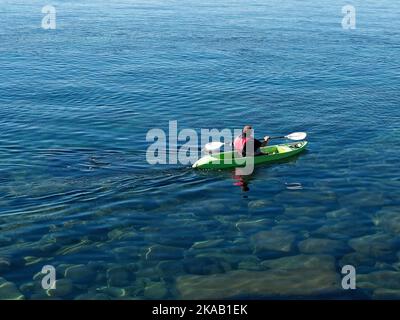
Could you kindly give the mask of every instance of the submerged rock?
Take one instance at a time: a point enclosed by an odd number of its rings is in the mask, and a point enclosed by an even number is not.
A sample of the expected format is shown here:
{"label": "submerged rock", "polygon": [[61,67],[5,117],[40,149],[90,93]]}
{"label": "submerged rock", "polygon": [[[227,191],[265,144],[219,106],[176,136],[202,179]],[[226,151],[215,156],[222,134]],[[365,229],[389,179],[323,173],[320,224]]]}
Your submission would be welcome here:
{"label": "submerged rock", "polygon": [[335,255],[342,254],[349,248],[342,241],[336,240],[317,238],[308,238],[308,239],[301,241],[298,245],[300,252],[305,253],[330,253]]}
{"label": "submerged rock", "polygon": [[184,251],[182,248],[160,245],[157,244],[152,246],[148,248],[145,254],[145,259],[148,260],[170,260],[179,259],[183,258]]}
{"label": "submerged rock", "polygon": [[242,269],[246,270],[257,271],[263,270],[264,268],[261,264],[261,260],[256,257],[252,257],[241,261],[238,265],[238,269]]}
{"label": "submerged rock", "polygon": [[271,230],[269,231],[262,231],[251,237],[251,241],[255,254],[262,254],[272,252],[281,252],[286,253],[290,252],[293,248],[294,241],[296,236],[290,232],[281,230]]}
{"label": "submerged rock", "polygon": [[139,234],[136,232],[132,230],[116,229],[115,229],[107,233],[108,239],[113,240],[124,240],[138,238]]}
{"label": "submerged rock", "polygon": [[251,210],[253,210],[270,206],[275,204],[271,201],[265,200],[260,199],[262,200],[253,200],[248,203],[248,208]]}
{"label": "submerged rock", "polygon": [[398,289],[393,289],[379,288],[375,290],[374,291],[372,297],[373,299],[392,300],[399,300],[400,298],[400,290]]}
{"label": "submerged rock", "polygon": [[341,207],[350,208],[354,207],[358,209],[363,208],[374,208],[383,206],[388,201],[383,193],[379,193],[372,191],[356,191],[358,192],[345,194],[338,197],[338,201]]}
{"label": "submerged rock", "polygon": [[394,259],[395,253],[399,247],[399,241],[385,234],[373,234],[349,240],[349,246],[351,247],[356,251],[362,254],[368,255],[374,258],[385,258]]}
{"label": "submerged rock", "polygon": [[377,261],[374,266],[374,269],[377,270],[395,271],[398,271],[398,269],[395,264],[390,264],[385,262]]}
{"label": "submerged rock", "polygon": [[137,281],[131,286],[129,286],[124,289],[127,291],[127,297],[128,295],[130,299],[133,298],[137,298],[142,297],[144,293],[144,289],[146,285],[147,284],[143,281]]}
{"label": "submerged rock", "polygon": [[327,209],[326,207],[318,206],[306,206],[302,207],[296,206],[293,206],[289,207],[285,207],[285,215],[289,216],[293,216],[295,217],[299,216],[318,217],[322,217],[326,215]]}
{"label": "submerged rock", "polygon": [[275,298],[296,297],[316,297],[322,294],[330,294],[340,292],[340,277],[334,272],[330,270],[316,270],[313,268],[306,268],[304,269],[298,269],[255,271],[237,270],[222,274],[203,276],[193,276],[187,275],[179,277],[176,282],[176,288],[179,295],[179,299],[226,299],[246,297],[256,298],[271,297]]}
{"label": "submerged rock", "polygon": [[172,260],[166,260],[168,261],[163,261],[159,262],[157,266],[157,271],[165,278],[169,278],[167,277],[173,278],[177,275],[185,272],[184,271],[183,265],[180,261]]}
{"label": "submerged rock", "polygon": [[69,267],[65,270],[65,278],[70,279],[72,282],[80,284],[88,283],[92,282],[95,278],[96,277],[96,273],[92,269],[87,266],[82,264],[83,265],[76,265]]}
{"label": "submerged rock", "polygon": [[357,224],[357,228],[354,227],[354,220],[350,219],[343,220],[339,220],[329,219],[327,224],[325,224],[316,230],[315,229],[314,235],[321,237],[326,237],[339,239],[348,238],[353,238],[362,236],[370,232],[373,225],[372,221],[366,221],[360,220]]}
{"label": "submerged rock", "polygon": [[176,228],[168,230],[163,230],[163,233],[158,233],[157,236],[150,240],[152,242],[162,243],[163,245],[171,247],[189,249],[195,242],[199,242],[204,240],[203,234],[195,230],[185,228],[179,229]]}
{"label": "submerged rock", "polygon": [[7,237],[0,235],[0,246],[3,247],[8,246],[6,245],[11,245],[13,243],[13,239],[9,237]]}
{"label": "submerged rock", "polygon": [[168,292],[168,291],[164,283],[160,282],[154,282],[147,285],[144,290],[144,297],[147,299],[163,299],[167,296]]}
{"label": "submerged rock", "polygon": [[381,271],[377,271],[366,274],[357,274],[357,287],[369,289],[383,289],[400,290],[400,271],[391,271],[383,270]]}
{"label": "submerged rock", "polygon": [[[244,259],[244,257],[248,257],[249,255],[234,254],[220,251],[221,250],[209,250],[196,255],[195,258],[199,258],[216,259],[216,261],[222,261],[226,263],[234,268],[238,263]],[[255,255],[250,255],[252,257]]]}
{"label": "submerged rock", "polygon": [[101,293],[103,293],[113,298],[120,298],[125,297],[127,293],[125,289],[124,288],[110,287],[104,287],[97,290]]}
{"label": "submerged rock", "polygon": [[103,293],[93,293],[89,292],[89,293],[82,294],[75,297],[75,300],[110,300],[110,297],[107,295]]}
{"label": "submerged rock", "polygon": [[247,241],[248,242],[240,243],[231,242],[230,245],[223,248],[221,248],[221,250],[224,254],[225,253],[232,255],[252,255],[253,249],[252,245]]}
{"label": "submerged rock", "polygon": [[294,232],[303,234],[305,233],[309,233],[309,230],[313,230],[317,228],[322,224],[321,219],[316,219],[309,217],[304,216],[292,217],[281,216],[277,222],[277,226],[281,226],[282,225],[286,227]]}
{"label": "submerged rock", "polygon": [[343,256],[339,263],[338,263],[341,268],[345,265],[350,265],[354,266],[357,270],[362,267],[371,267],[375,265],[376,261],[375,259],[368,255],[364,253],[356,252],[352,252]]}
{"label": "submerged rock", "polygon": [[332,256],[326,255],[309,255],[302,254],[298,255],[274,259],[266,260],[261,263],[263,267],[268,269],[283,270],[300,270],[304,269],[315,270],[317,274],[321,270],[325,270],[329,271],[334,272],[335,268],[335,260]]}
{"label": "submerged rock", "polygon": [[38,284],[34,282],[28,282],[21,285],[20,285],[19,289],[23,294],[28,296],[34,292],[34,291],[39,289],[38,286]]}
{"label": "submerged rock", "polygon": [[25,258],[24,256],[25,264],[26,266],[38,263],[42,261],[47,260],[47,259],[41,257],[27,256]]}
{"label": "submerged rock", "polygon": [[267,219],[263,218],[265,219],[249,220],[251,221],[247,220],[237,222],[235,226],[236,226],[237,230],[241,232],[251,232],[269,229],[273,224],[274,226],[274,221],[271,219]]}
{"label": "submerged rock", "polygon": [[72,244],[62,247],[57,251],[57,255],[64,255],[73,254],[84,251],[89,250],[93,248],[92,241],[85,239],[84,239],[76,243]]}
{"label": "submerged rock", "polygon": [[215,215],[214,218],[214,223],[211,224],[209,223],[208,222],[209,228],[212,228],[214,224],[215,229],[216,228],[226,227],[230,227],[238,220],[237,215],[230,215],[224,214],[226,215]]}
{"label": "submerged rock", "polygon": [[352,215],[351,211],[345,208],[343,208],[336,210],[327,212],[326,215],[327,218],[333,219],[347,217]]}
{"label": "submerged rock", "polygon": [[214,213],[218,213],[226,211],[224,210],[226,209],[224,204],[217,200],[206,200],[208,201],[203,201],[200,205],[201,208],[205,208],[208,212]]}
{"label": "submerged rock", "polygon": [[68,279],[59,279],[61,280],[56,280],[55,285],[56,283],[56,288],[54,289],[50,289],[46,290],[47,295],[50,297],[63,297],[67,296],[71,294],[73,290],[73,283]]}
{"label": "submerged rock", "polygon": [[44,253],[49,255],[55,252],[60,249],[60,245],[54,242],[50,242],[41,244],[40,245],[39,249]]}
{"label": "submerged rock", "polygon": [[379,227],[380,227],[386,231],[397,235],[398,234],[400,233],[400,221],[399,208],[394,206],[389,206],[391,207],[385,207],[380,210],[377,214],[374,219],[374,224]]}
{"label": "submerged rock", "polygon": [[158,273],[158,269],[155,267],[145,267],[141,268],[137,271],[136,276],[138,278],[143,278],[150,279],[154,281],[159,281],[161,277],[161,274]]}
{"label": "submerged rock", "polygon": [[206,248],[215,247],[224,242],[224,239],[216,239],[212,240],[208,240],[196,242],[192,245],[192,249],[202,249]]}
{"label": "submerged rock", "polygon": [[4,273],[10,270],[11,265],[11,261],[8,259],[4,257],[0,257],[0,274]]}
{"label": "submerged rock", "polygon": [[107,277],[108,285],[112,287],[119,287],[128,286],[132,284],[135,280],[135,276],[134,273],[130,272],[125,267],[117,266],[118,267],[113,267],[107,270]]}
{"label": "submerged rock", "polygon": [[119,247],[112,250],[113,253],[118,257],[125,259],[129,258],[130,260],[134,259],[135,260],[139,259],[142,248],[141,248],[137,246],[127,246],[123,247]]}
{"label": "submerged rock", "polygon": [[226,260],[210,257],[196,257],[194,258],[188,258],[183,261],[183,265],[186,272],[192,274],[204,275],[207,274],[221,273],[231,269],[230,264]]}
{"label": "submerged rock", "polygon": [[21,300],[25,299],[24,295],[20,292],[15,284],[6,280],[6,279],[0,277],[0,300]]}
{"label": "submerged rock", "polygon": [[47,295],[45,291],[43,292],[37,292],[32,294],[29,298],[31,300],[59,300],[63,298],[55,297],[51,297]]}
{"label": "submerged rock", "polygon": [[105,271],[107,268],[107,263],[105,261],[99,260],[95,260],[97,261],[89,261],[87,264],[88,267],[94,271],[97,272]]}

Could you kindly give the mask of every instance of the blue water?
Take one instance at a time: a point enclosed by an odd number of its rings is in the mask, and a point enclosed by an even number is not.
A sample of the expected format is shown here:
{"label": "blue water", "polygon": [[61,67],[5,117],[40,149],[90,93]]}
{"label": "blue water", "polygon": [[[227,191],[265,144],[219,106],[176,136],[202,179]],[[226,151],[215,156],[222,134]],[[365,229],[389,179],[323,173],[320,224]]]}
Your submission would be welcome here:
{"label": "blue water", "polygon": [[[56,1],[57,30],[41,29],[43,1],[6,1],[0,0],[0,256],[0,298],[51,299],[120,299],[277,298],[396,299],[400,297],[400,199],[399,195],[400,103],[400,6],[396,0],[352,1],[357,11],[356,30],[343,30],[341,24],[344,1],[312,0],[294,1],[228,0],[214,1]],[[179,129],[241,128],[245,124],[252,124],[260,135],[281,135],[296,131],[308,131],[308,151],[283,163],[259,166],[250,177],[240,177],[233,171],[193,171],[189,165],[150,165],[146,160],[146,133],[153,128],[168,129],[168,122],[177,120]],[[57,290],[42,290],[38,274],[47,263],[57,270]],[[341,267],[352,264],[357,271],[357,290],[342,290]]]}

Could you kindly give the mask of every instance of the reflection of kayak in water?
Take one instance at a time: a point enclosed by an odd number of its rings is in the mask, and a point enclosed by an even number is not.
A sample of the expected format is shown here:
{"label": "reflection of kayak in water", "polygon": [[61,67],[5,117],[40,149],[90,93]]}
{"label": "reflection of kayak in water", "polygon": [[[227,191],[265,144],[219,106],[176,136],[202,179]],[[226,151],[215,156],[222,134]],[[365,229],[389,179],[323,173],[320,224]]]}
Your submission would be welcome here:
{"label": "reflection of kayak in water", "polygon": [[250,190],[248,186],[249,184],[250,178],[248,175],[244,176],[240,175],[234,175],[233,177],[235,180],[234,185],[237,186],[241,188],[243,192],[246,192]]}
{"label": "reflection of kayak in water", "polygon": [[[218,153],[204,156],[194,163],[192,167],[202,169],[223,169],[237,167],[244,167],[250,157],[240,157],[233,151],[228,152]],[[302,152],[306,147],[308,143],[307,141],[299,141],[301,142],[290,143],[268,146],[260,148],[262,154],[254,157],[254,165],[271,162],[287,158]]]}

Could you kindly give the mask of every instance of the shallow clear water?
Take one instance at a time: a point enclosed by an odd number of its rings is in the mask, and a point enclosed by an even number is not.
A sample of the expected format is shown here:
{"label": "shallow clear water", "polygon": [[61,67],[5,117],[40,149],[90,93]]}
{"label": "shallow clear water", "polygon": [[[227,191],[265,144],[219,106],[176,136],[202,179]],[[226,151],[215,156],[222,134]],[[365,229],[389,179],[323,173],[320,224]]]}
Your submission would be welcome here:
{"label": "shallow clear water", "polygon": [[[400,8],[397,1],[352,1],[357,10],[357,30],[342,30],[341,4],[326,0],[284,1],[121,1],[117,3],[98,1],[57,1],[57,30],[41,30],[42,1],[0,1],[0,267],[0,290],[0,297],[49,298],[141,299],[250,298],[400,298],[400,202],[399,191],[400,117],[399,106]],[[259,166],[251,177],[239,177],[233,172],[194,171],[185,165],[151,165],[146,162],[146,132],[155,127],[167,129],[169,120],[177,120],[179,128],[238,128],[250,122],[260,134],[280,135],[295,131],[308,131],[310,144],[307,152],[282,163]],[[58,289],[47,292],[41,288],[38,273],[46,263],[57,267]],[[342,290],[341,285],[341,266],[352,264],[357,270],[357,290]]]}

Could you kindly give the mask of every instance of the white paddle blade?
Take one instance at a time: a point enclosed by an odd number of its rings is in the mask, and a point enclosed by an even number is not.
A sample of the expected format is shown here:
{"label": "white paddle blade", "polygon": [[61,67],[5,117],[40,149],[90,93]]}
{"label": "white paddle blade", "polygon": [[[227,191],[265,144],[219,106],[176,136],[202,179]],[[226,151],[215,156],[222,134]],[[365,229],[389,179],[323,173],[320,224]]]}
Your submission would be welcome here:
{"label": "white paddle blade", "polygon": [[207,152],[214,152],[219,150],[224,144],[225,143],[219,142],[210,142],[205,145],[204,150]]}
{"label": "white paddle blade", "polygon": [[303,132],[297,132],[290,134],[284,137],[291,140],[303,140],[307,137],[307,133]]}

